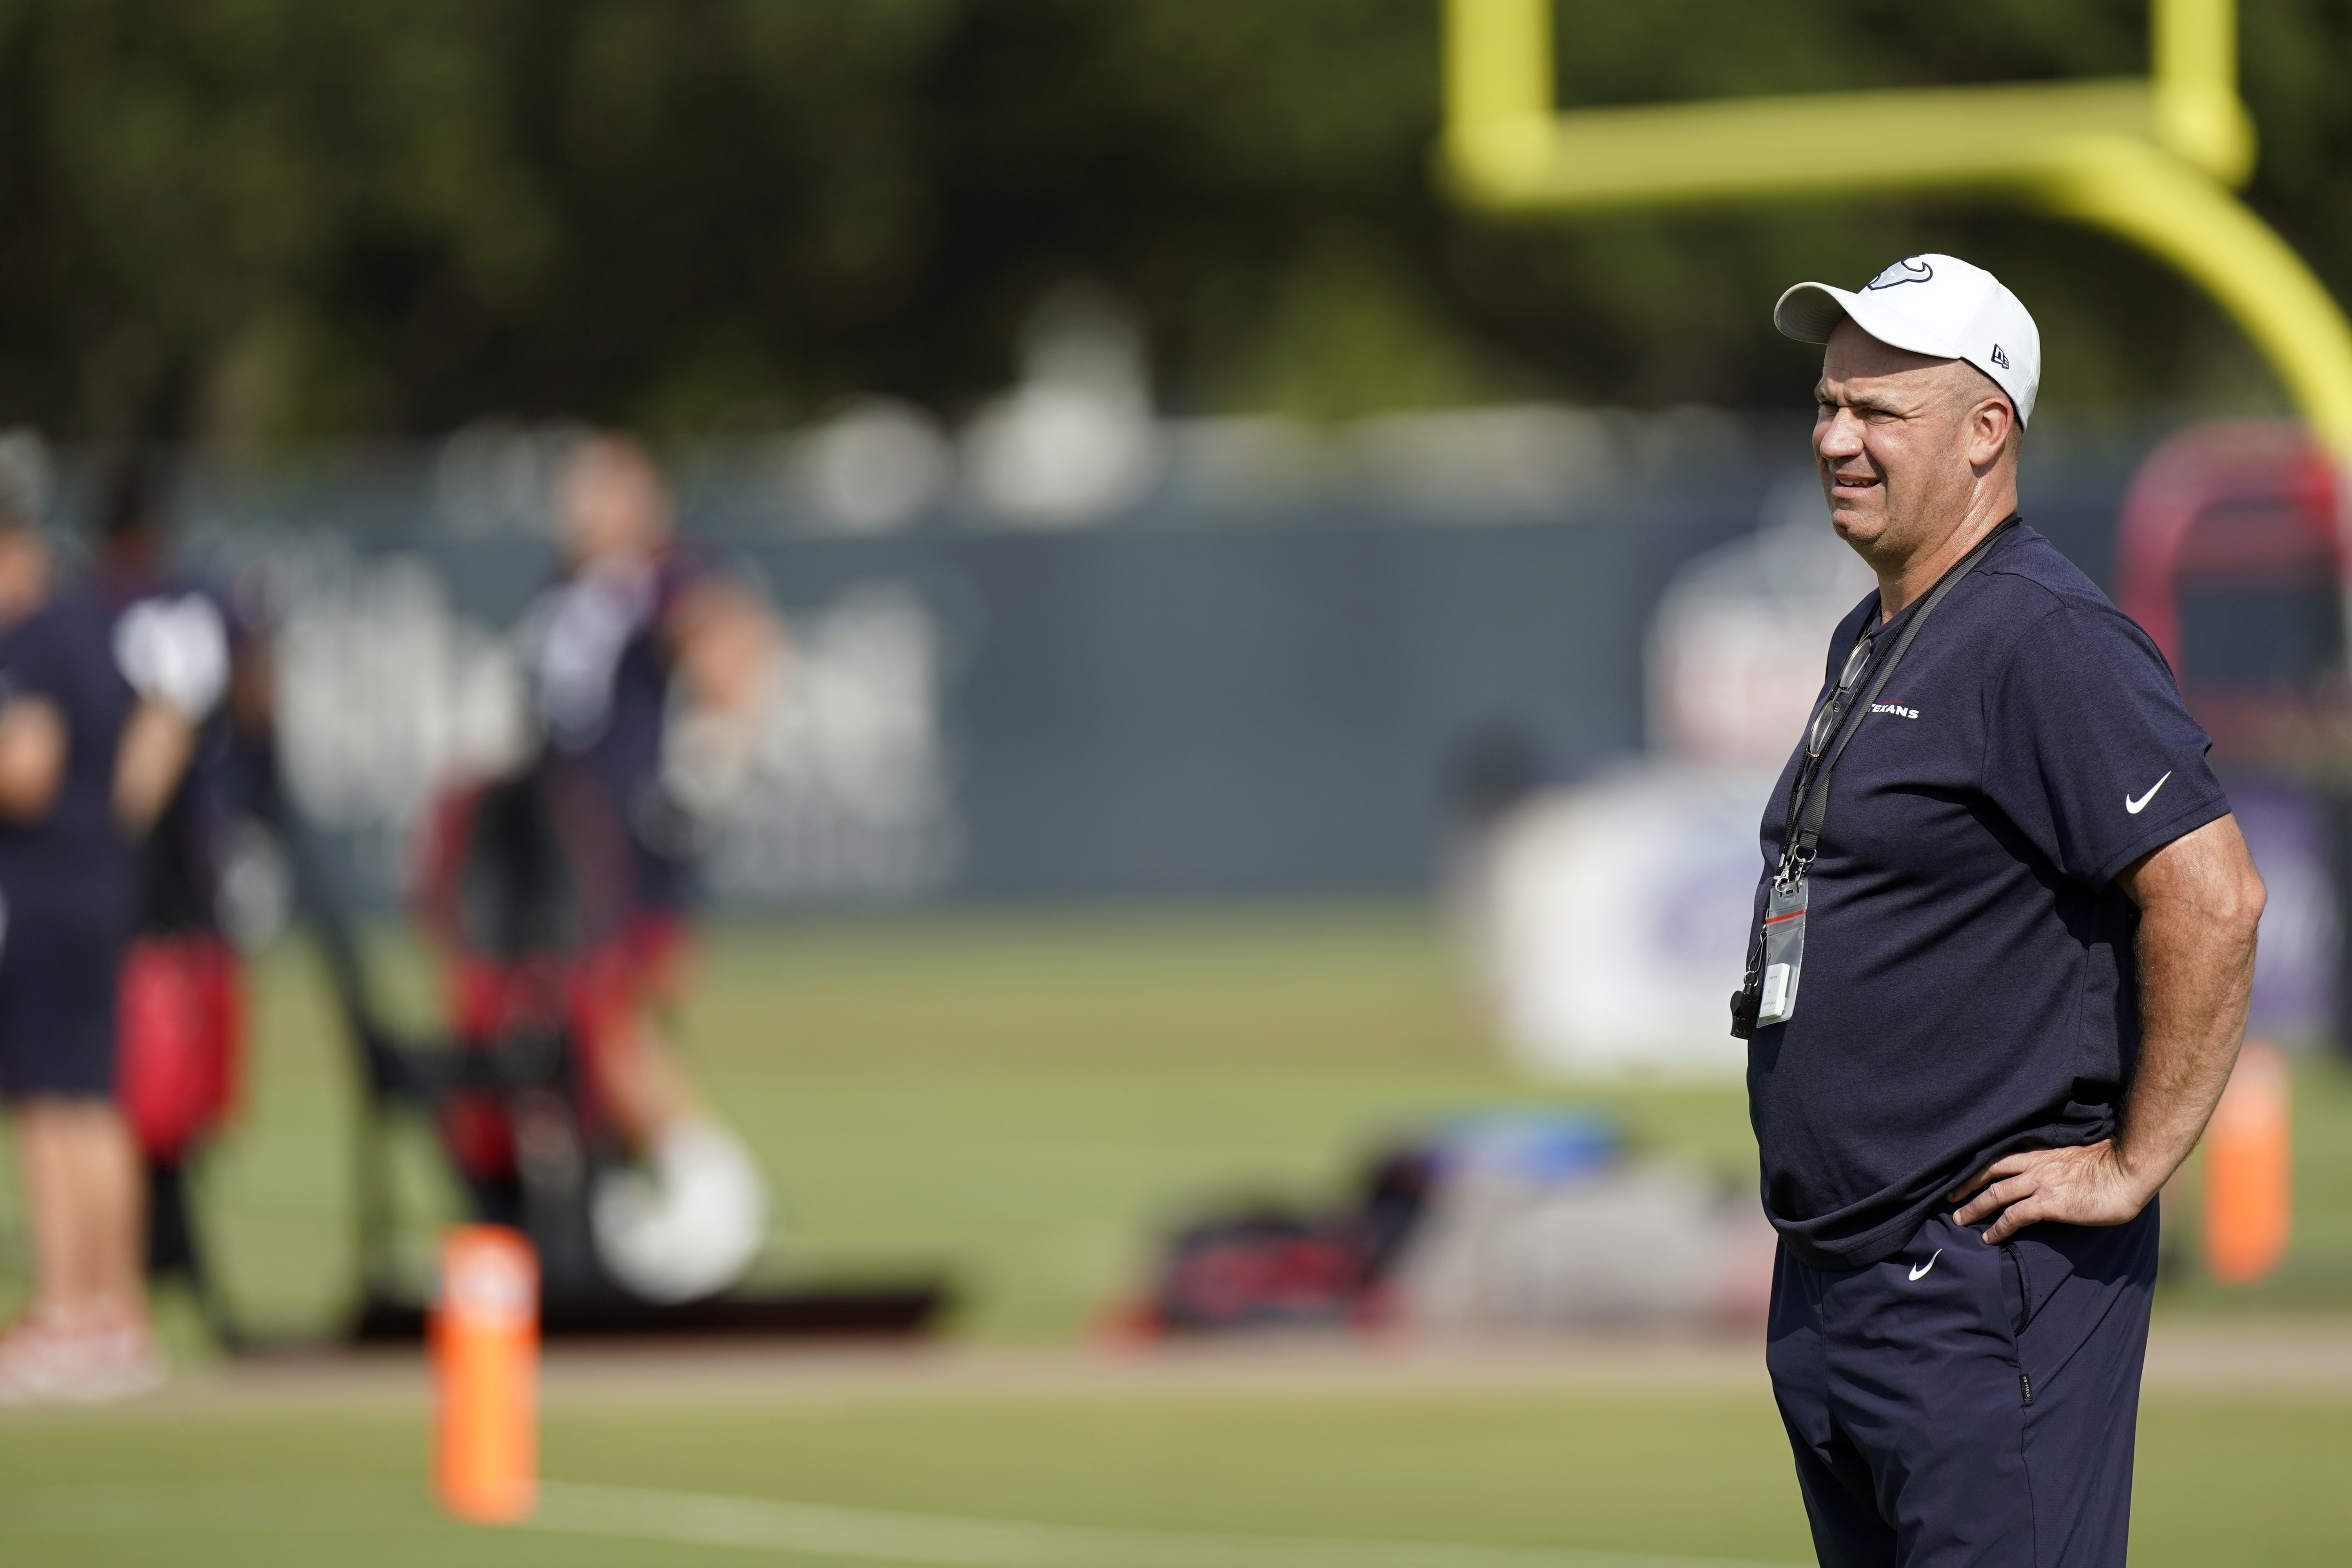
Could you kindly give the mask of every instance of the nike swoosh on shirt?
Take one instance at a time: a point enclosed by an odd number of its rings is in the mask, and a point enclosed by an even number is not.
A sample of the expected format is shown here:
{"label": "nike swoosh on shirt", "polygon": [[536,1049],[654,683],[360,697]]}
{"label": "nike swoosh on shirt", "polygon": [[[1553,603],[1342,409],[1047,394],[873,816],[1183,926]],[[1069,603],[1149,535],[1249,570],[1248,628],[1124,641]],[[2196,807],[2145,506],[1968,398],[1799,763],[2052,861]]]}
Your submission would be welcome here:
{"label": "nike swoosh on shirt", "polygon": [[2132,815],[2139,815],[2171,775],[2168,770],[2147,793],[2135,800],[2127,795],[2125,803],[2126,810]]}
{"label": "nike swoosh on shirt", "polygon": [[1941,1247],[1925,1263],[1911,1269],[1908,1277],[1910,1280],[1916,1281],[1923,1278],[1934,1266],[1940,1255]]}

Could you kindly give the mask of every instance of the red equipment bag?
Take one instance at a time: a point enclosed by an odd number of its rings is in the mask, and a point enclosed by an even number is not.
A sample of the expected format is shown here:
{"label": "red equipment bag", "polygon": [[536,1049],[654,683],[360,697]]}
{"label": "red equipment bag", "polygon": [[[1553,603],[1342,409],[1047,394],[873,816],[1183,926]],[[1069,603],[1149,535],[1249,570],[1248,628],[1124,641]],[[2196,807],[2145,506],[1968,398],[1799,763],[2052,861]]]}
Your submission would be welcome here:
{"label": "red equipment bag", "polygon": [[152,1163],[175,1163],[226,1121],[236,1102],[243,1038],[241,980],[236,954],[216,933],[143,937],[133,943],[121,967],[118,994],[118,1101],[143,1153]]}

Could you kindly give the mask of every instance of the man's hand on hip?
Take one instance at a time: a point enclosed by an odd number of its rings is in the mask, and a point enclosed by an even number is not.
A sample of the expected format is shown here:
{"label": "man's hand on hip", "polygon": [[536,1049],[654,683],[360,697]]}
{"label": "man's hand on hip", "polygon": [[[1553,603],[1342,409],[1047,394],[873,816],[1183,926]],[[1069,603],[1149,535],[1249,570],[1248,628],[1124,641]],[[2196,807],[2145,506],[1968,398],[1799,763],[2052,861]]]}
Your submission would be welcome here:
{"label": "man's hand on hip", "polygon": [[2154,1194],[2123,1168],[2111,1140],[2083,1146],[2023,1152],[1999,1159],[1948,1194],[1953,1201],[1970,1200],[1953,1215],[1956,1223],[1969,1226],[1998,1215],[1982,1237],[1988,1245],[2000,1245],[2027,1226],[2044,1221],[2086,1226],[2113,1226],[2126,1223],[2140,1213]]}

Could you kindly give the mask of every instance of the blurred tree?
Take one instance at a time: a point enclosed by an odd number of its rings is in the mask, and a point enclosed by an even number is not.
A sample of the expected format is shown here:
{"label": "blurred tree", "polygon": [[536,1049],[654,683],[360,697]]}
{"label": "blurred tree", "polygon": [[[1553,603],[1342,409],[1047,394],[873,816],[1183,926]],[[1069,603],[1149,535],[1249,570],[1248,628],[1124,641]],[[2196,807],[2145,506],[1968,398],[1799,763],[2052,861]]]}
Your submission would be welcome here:
{"label": "blurred tree", "polygon": [[[1125,292],[1149,322],[1163,395],[1175,406],[1343,416],[1367,408],[1533,395],[1627,403],[1801,401],[1808,356],[1770,334],[1764,306],[1793,278],[1859,279],[1907,250],[1950,247],[2000,269],[2045,323],[2053,403],[2274,400],[2262,370],[2222,322],[2160,268],[2103,239],[2002,211],[1922,201],[1505,226],[1451,207],[1431,183],[1438,67],[1434,0],[8,0],[0,17],[0,416],[79,436],[155,430],[247,446],[361,433],[439,431],[488,414],[584,414],[671,429],[775,424],[871,390],[959,410],[1006,380],[1020,319],[1056,282],[1087,276]],[[1994,0],[1967,7],[1845,0],[1563,0],[1562,93],[1580,104],[1849,86],[2126,73],[2145,68],[2145,0]],[[2265,142],[2252,201],[2352,298],[2352,10],[2328,0],[2245,0],[2245,85]]]}

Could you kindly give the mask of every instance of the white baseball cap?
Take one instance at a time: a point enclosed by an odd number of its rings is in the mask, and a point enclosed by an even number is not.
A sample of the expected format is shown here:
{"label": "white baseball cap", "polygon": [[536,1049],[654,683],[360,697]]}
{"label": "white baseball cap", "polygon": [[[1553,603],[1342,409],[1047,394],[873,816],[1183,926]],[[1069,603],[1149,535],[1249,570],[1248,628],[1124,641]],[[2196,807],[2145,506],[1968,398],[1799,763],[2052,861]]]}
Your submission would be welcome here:
{"label": "white baseball cap", "polygon": [[1873,337],[1894,347],[1939,358],[1965,360],[1993,380],[2011,399],[2021,426],[2029,425],[2038,390],[2041,359],[2038,328],[2021,302],[1991,273],[1957,258],[1931,253],[1907,258],[1887,267],[1856,293],[1810,280],[1784,291],[1774,307],[1773,322],[1782,334],[1802,342],[1826,343],[1841,321],[1849,317]]}

